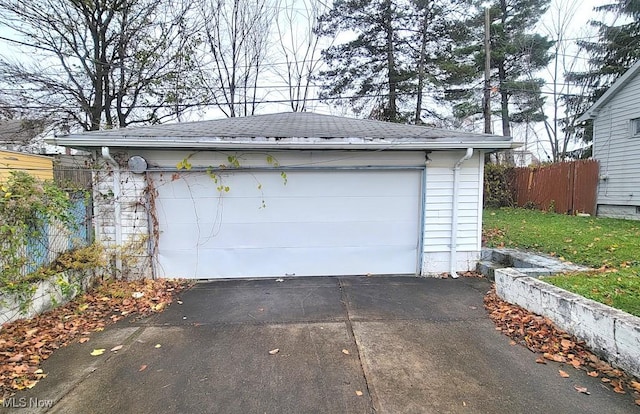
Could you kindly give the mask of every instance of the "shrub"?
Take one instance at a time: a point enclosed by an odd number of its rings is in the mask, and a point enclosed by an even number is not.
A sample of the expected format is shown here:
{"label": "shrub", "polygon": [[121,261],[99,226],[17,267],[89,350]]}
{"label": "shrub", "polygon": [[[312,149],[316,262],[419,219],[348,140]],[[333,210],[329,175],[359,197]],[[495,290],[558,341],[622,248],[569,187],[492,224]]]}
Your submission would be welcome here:
{"label": "shrub", "polygon": [[514,168],[510,166],[491,164],[485,164],[484,187],[484,206],[493,208],[506,207],[514,207],[514,191],[513,186],[514,172]]}

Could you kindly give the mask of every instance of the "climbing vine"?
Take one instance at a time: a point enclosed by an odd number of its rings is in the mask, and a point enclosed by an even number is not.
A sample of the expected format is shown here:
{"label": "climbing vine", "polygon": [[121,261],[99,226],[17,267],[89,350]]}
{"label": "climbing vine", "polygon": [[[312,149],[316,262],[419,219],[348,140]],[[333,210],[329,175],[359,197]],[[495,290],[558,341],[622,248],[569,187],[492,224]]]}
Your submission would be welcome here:
{"label": "climbing vine", "polygon": [[51,182],[38,180],[25,172],[17,171],[11,171],[8,179],[0,185],[0,262],[2,266],[0,274],[0,290],[4,291],[18,289],[23,283],[28,282],[24,275],[37,264],[33,253],[29,251],[29,247],[45,242],[47,225],[55,220],[66,227],[72,227],[74,222],[71,212],[71,206],[69,195]]}
{"label": "climbing vine", "polygon": [[[216,190],[220,193],[226,193],[230,191],[230,187],[224,182],[223,177],[219,172],[220,170],[231,169],[237,169],[242,168],[241,161],[242,155],[227,155],[227,163],[221,164],[216,167],[212,166],[208,166],[205,171],[208,176],[212,179],[216,186]],[[196,153],[192,153],[176,164],[176,167],[179,171],[183,169],[188,171],[192,169],[193,167],[190,160]],[[281,167],[279,162],[272,154],[265,154],[265,160],[268,165],[274,168]],[[285,171],[280,171],[280,175],[283,181],[285,186],[289,180]],[[262,189],[262,183],[252,174],[253,177],[256,181],[258,190],[263,194]],[[261,208],[267,207],[263,197],[261,205]]]}
{"label": "climbing vine", "polygon": [[[49,278],[64,270],[83,270],[89,266],[94,267],[101,265],[102,250],[94,245],[61,254],[53,263],[48,264],[47,256],[49,252],[49,232],[51,226],[59,226],[73,231],[77,226],[73,214],[72,204],[69,194],[52,182],[39,180],[23,171],[11,171],[8,178],[0,184],[0,293],[9,295],[18,301],[21,311],[26,309],[36,288],[36,282]],[[80,281],[73,278],[56,277],[52,281],[65,296],[78,289]]]}

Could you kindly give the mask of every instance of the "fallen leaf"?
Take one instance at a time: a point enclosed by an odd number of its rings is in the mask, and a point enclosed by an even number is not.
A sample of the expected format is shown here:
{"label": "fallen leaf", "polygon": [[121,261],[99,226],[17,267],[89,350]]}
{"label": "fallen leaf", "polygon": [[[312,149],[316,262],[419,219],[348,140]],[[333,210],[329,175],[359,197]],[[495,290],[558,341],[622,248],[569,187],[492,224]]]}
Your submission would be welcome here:
{"label": "fallen leaf", "polygon": [[581,387],[577,385],[574,385],[575,390],[581,393],[583,393],[587,395],[590,395],[590,391],[589,393],[586,387]]}
{"label": "fallen leaf", "polygon": [[351,353],[346,349],[342,349],[342,353],[346,355],[348,355]]}
{"label": "fallen leaf", "polygon": [[105,351],[105,349],[95,349],[89,354],[92,356],[97,356],[102,355]]}
{"label": "fallen leaf", "polygon": [[23,360],[25,354],[19,353],[7,359],[7,362],[19,362]]}
{"label": "fallen leaf", "polygon": [[156,344],[155,347],[157,349],[162,347],[162,345],[160,344]]}
{"label": "fallen leaf", "polygon": [[589,371],[591,372],[587,372],[587,375],[591,377],[598,377],[599,375],[597,371]]}
{"label": "fallen leaf", "polygon": [[610,383],[611,381],[611,379],[604,377],[600,379],[602,380],[601,381],[605,383]]}
{"label": "fallen leaf", "polygon": [[513,340],[512,340],[508,343],[512,346],[517,345],[517,342]]}
{"label": "fallen leaf", "polygon": [[640,382],[633,380],[632,382],[631,380],[629,384],[635,391],[640,392]]}
{"label": "fallen leaf", "polygon": [[279,349],[277,348],[274,349],[269,351],[270,356],[271,355],[274,355],[278,353],[279,351]]}
{"label": "fallen leaf", "polygon": [[143,297],[144,295],[144,293],[140,292],[134,292],[133,291],[132,296],[134,299],[139,299]]}
{"label": "fallen leaf", "polygon": [[79,339],[79,343],[84,343],[90,340],[90,338],[88,337],[82,337]]}
{"label": "fallen leaf", "polygon": [[546,364],[546,362],[544,358],[540,357],[538,357],[535,362],[539,364]]}
{"label": "fallen leaf", "polygon": [[114,352],[118,351],[123,348],[123,345],[119,345],[117,346],[116,346],[109,350],[112,352]]}
{"label": "fallen leaf", "polygon": [[582,364],[580,360],[574,359],[568,362],[575,368],[578,369],[581,365]]}
{"label": "fallen leaf", "polygon": [[363,392],[359,390],[356,390],[355,393],[357,396],[362,396],[363,394]]}
{"label": "fallen leaf", "polygon": [[636,400],[635,399],[635,404],[639,406],[640,406],[640,399]]}
{"label": "fallen leaf", "polygon": [[613,381],[612,380],[611,385],[614,386],[613,391],[619,394],[626,394],[626,393],[622,385],[621,381],[617,380],[619,381]]}
{"label": "fallen leaf", "polygon": [[145,364],[141,365],[138,371],[139,372],[144,371],[147,367],[147,365],[143,365]]}
{"label": "fallen leaf", "polygon": [[564,378],[568,378],[571,376],[568,373],[562,370],[559,370],[559,375]]}
{"label": "fallen leaf", "polygon": [[566,339],[562,339],[561,342],[561,347],[566,350],[572,347],[573,347],[573,342]]}

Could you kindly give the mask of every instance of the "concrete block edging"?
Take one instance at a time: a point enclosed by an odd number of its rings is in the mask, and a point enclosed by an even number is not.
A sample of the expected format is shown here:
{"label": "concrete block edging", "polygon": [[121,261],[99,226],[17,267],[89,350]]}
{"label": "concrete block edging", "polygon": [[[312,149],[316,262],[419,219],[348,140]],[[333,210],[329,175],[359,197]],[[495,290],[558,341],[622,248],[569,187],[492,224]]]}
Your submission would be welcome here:
{"label": "concrete block edging", "polygon": [[525,274],[514,268],[495,269],[496,294],[505,301],[518,305],[535,313],[549,318],[561,329],[584,341],[592,351],[614,365],[637,377],[640,377],[640,318],[559,288]]}

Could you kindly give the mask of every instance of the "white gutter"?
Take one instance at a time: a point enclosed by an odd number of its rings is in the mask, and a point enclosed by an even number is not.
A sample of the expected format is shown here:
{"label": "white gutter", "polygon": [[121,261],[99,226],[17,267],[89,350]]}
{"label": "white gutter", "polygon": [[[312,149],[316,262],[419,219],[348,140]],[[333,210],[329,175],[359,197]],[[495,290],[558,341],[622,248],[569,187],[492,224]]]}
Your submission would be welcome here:
{"label": "white gutter", "polygon": [[[523,145],[510,140],[492,141],[484,141],[480,140],[471,142],[459,141],[405,142],[392,140],[375,142],[363,139],[355,142],[333,142],[322,139],[313,139],[292,141],[287,139],[263,141],[259,140],[226,140],[201,138],[197,139],[167,139],[143,137],[135,138],[127,137],[127,140],[117,139],[110,140],[111,147],[132,148],[177,149],[231,149],[248,149],[256,150],[269,149],[274,150],[278,149],[287,150],[297,149],[302,150],[407,150],[444,150],[473,148],[493,150],[502,149],[514,149]],[[73,138],[60,137],[45,140],[48,144],[65,146],[76,148],[91,148],[100,147],[109,136],[99,139],[79,137]]]}
{"label": "white gutter", "polygon": [[459,277],[456,272],[457,257],[457,243],[458,221],[458,208],[459,176],[460,168],[463,162],[471,158],[473,154],[473,148],[467,148],[464,156],[457,162],[453,168],[453,185],[452,208],[451,238],[450,265],[450,274],[452,278],[457,278]]}
{"label": "white gutter", "polygon": [[114,219],[116,251],[115,252],[115,264],[118,275],[118,277],[122,277],[122,258],[121,254],[122,244],[121,207],[121,184],[120,169],[118,164],[111,155],[108,147],[102,146],[102,156],[108,164],[113,167],[113,185],[114,207]]}

